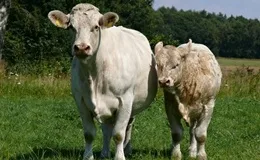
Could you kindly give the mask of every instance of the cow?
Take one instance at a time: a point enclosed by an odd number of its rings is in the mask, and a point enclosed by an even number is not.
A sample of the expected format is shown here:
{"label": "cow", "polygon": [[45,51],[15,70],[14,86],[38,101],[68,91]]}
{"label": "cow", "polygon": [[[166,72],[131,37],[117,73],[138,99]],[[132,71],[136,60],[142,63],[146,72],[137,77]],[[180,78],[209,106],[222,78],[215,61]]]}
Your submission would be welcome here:
{"label": "cow", "polygon": [[172,146],[171,155],[173,158],[178,160],[182,158],[180,147],[183,131],[183,127],[181,123],[181,119],[184,119],[190,130],[190,137],[189,156],[195,159],[198,155],[198,159],[203,160],[208,159],[205,150],[205,145],[207,134],[207,129],[211,119],[215,102],[216,96],[220,88],[222,75],[220,67],[215,57],[208,47],[202,44],[192,43],[191,38],[188,43],[176,47],[171,45],[163,45],[163,41],[156,44],[154,49],[156,62],[158,69],[158,77],[159,85],[163,88],[165,109],[171,130],[172,140]]}
{"label": "cow", "polygon": [[120,26],[118,27],[114,26],[120,17],[114,12],[108,12],[103,15],[100,13],[98,8],[91,4],[85,3],[75,5],[69,14],[65,14],[57,9],[49,12],[48,17],[53,24],[59,28],[70,29],[74,32],[75,38],[72,48],[73,59],[72,63],[71,80],[72,93],[79,111],[82,120],[86,145],[83,159],[91,160],[94,159],[92,148],[92,144],[96,133],[96,128],[94,123],[94,119],[101,123],[103,134],[103,148],[100,154],[102,158],[110,156],[109,142],[112,136],[116,146],[115,155],[115,159],[120,160],[125,160],[124,148],[129,151],[131,132],[134,116],[150,106],[156,95],[158,84],[156,65],[152,50],[146,37],[140,32]]}
{"label": "cow", "polygon": [[0,2],[0,62],[2,58],[2,51],[4,43],[4,35],[7,22],[8,15],[11,4],[11,0],[4,0]]}

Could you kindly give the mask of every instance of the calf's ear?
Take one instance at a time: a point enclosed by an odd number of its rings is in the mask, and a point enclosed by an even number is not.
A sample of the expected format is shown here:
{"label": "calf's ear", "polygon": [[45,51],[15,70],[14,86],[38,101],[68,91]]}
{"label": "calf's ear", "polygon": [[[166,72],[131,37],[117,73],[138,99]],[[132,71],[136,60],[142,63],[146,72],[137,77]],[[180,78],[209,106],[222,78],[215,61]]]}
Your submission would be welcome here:
{"label": "calf's ear", "polygon": [[114,26],[114,25],[119,19],[119,17],[116,13],[112,12],[108,12],[104,14],[99,20],[99,25],[103,28],[109,28],[113,26]]}
{"label": "calf's ear", "polygon": [[190,53],[192,50],[192,41],[190,38],[189,41],[186,46],[187,47],[183,47],[177,48],[181,56],[181,57],[185,59]]}
{"label": "calf's ear", "polygon": [[161,41],[159,42],[155,45],[154,51],[156,55],[157,53],[158,55],[159,51],[163,48],[163,42]]}
{"label": "calf's ear", "polygon": [[64,28],[64,29],[68,28],[69,24],[69,16],[58,10],[54,10],[54,11],[49,12],[48,17],[51,22],[56,26],[60,28]]}

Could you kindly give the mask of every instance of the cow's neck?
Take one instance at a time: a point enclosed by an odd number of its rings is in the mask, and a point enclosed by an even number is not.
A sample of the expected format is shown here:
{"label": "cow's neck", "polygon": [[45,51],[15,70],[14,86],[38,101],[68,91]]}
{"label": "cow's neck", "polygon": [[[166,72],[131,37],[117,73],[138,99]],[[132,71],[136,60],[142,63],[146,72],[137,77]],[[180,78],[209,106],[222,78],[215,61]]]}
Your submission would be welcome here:
{"label": "cow's neck", "polygon": [[98,53],[101,41],[101,29],[99,26],[98,31],[99,31],[98,35],[99,33],[98,40],[98,44],[96,49],[93,53],[94,57],[96,57],[97,53]]}

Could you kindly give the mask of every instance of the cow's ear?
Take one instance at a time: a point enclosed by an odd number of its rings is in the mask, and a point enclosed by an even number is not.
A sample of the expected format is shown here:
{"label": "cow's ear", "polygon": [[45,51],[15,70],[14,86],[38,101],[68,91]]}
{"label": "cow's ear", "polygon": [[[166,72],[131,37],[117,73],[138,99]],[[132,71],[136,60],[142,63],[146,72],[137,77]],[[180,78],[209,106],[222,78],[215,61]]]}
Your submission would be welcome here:
{"label": "cow's ear", "polygon": [[193,40],[189,39],[188,46],[189,53],[191,51],[192,47],[192,41]]}
{"label": "cow's ear", "polygon": [[159,42],[155,45],[154,51],[156,55],[157,53],[158,55],[159,51],[163,48],[163,42],[161,41]]}
{"label": "cow's ear", "polygon": [[54,10],[54,11],[49,12],[48,17],[52,23],[56,26],[60,28],[64,28],[64,29],[68,28],[69,24],[69,15],[67,15],[62,12],[58,10]]}
{"label": "cow's ear", "polygon": [[192,41],[190,38],[189,41],[185,46],[186,47],[179,47],[177,48],[181,56],[181,57],[185,59],[190,53],[192,50]]}
{"label": "cow's ear", "polygon": [[108,28],[114,26],[114,25],[119,19],[119,17],[116,13],[112,12],[108,12],[104,14],[99,20],[99,25],[103,28]]}

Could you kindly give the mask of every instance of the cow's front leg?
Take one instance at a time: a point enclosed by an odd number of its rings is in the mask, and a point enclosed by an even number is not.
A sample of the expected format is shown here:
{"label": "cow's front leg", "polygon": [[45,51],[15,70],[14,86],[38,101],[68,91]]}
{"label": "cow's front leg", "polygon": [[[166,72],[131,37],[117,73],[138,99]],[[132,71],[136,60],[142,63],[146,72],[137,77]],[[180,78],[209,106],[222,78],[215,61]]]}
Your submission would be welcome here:
{"label": "cow's front leg", "polygon": [[94,122],[93,117],[91,113],[85,104],[83,98],[79,99],[76,99],[76,104],[77,102],[79,112],[81,117],[84,131],[85,143],[86,141],[85,151],[83,156],[83,160],[94,160],[94,158],[92,148],[92,144],[96,134],[96,128]]}
{"label": "cow's front leg", "polygon": [[134,98],[130,98],[128,97],[126,101],[123,101],[123,99],[119,98],[121,104],[117,112],[117,116],[114,129],[113,132],[113,138],[115,142],[116,146],[116,149],[115,160],[125,160],[124,149],[124,143],[126,134],[126,130],[130,119],[132,108],[132,99]]}
{"label": "cow's front leg", "polygon": [[102,126],[103,140],[103,148],[101,153],[100,158],[104,159],[105,158],[109,158],[110,156],[110,142],[112,135],[113,128],[113,124],[104,124],[103,122]]}

